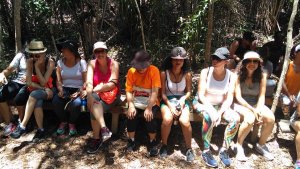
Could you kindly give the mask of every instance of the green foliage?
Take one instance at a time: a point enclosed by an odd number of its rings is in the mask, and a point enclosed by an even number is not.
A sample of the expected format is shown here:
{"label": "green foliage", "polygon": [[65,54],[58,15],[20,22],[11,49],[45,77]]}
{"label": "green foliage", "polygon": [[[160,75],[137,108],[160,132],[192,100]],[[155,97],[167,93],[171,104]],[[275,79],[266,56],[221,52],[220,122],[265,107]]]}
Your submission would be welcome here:
{"label": "green foliage", "polygon": [[180,32],[181,36],[179,40],[180,44],[191,47],[196,53],[201,53],[204,51],[204,47],[205,37],[207,29],[207,23],[206,19],[208,4],[208,0],[204,0],[199,3],[198,8],[194,13],[190,15],[186,18],[180,17],[178,21],[180,22]]}

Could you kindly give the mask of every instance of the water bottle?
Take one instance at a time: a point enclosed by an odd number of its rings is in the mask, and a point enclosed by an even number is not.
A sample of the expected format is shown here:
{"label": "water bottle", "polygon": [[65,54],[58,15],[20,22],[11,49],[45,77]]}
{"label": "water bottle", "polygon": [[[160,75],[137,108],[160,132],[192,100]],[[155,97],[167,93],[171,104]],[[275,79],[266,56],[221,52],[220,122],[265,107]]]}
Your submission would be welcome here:
{"label": "water bottle", "polygon": [[[179,102],[179,100],[176,104],[176,110],[177,112],[181,111],[181,106]],[[174,122],[173,123],[174,125],[178,125],[178,118],[180,118],[176,115],[174,118]]]}
{"label": "water bottle", "polygon": [[87,108],[87,99],[86,98],[82,98],[81,101],[81,112],[86,112],[87,111],[86,106]]}

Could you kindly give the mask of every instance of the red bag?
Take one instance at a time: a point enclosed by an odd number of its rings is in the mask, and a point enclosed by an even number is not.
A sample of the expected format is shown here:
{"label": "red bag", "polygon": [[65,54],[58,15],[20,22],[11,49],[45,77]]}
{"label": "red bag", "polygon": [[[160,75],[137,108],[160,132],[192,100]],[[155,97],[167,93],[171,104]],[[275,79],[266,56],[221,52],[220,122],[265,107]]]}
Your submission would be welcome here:
{"label": "red bag", "polygon": [[117,96],[119,92],[119,90],[118,86],[115,86],[111,91],[99,92],[98,94],[101,99],[102,100],[106,103],[109,104],[113,103]]}

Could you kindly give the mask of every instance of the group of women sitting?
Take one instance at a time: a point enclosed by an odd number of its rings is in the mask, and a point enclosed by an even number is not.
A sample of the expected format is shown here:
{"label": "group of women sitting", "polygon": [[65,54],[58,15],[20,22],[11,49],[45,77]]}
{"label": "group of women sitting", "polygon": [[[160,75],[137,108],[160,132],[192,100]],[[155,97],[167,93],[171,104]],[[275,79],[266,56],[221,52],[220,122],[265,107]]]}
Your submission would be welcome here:
{"label": "group of women sitting", "polygon": [[[181,126],[186,146],[186,160],[190,162],[194,160],[195,156],[191,147],[192,131],[189,117],[190,109],[193,109],[203,117],[202,136],[204,143],[204,149],[201,156],[208,166],[217,167],[217,162],[210,151],[213,128],[222,122],[226,122],[223,144],[219,152],[220,161],[226,166],[230,166],[231,162],[228,153],[233,139],[237,133],[237,141],[233,148],[236,152],[236,158],[240,161],[247,161],[242,144],[254,125],[262,126],[260,136],[255,146],[256,150],[268,160],[274,160],[273,156],[266,146],[267,139],[271,135],[275,120],[274,114],[265,104],[265,96],[267,75],[262,71],[262,60],[257,52],[251,51],[245,53],[239,73],[234,73],[225,68],[229,58],[229,50],[224,47],[218,48],[211,56],[211,66],[202,70],[200,76],[197,93],[194,98],[191,107],[188,101],[192,94],[192,76],[187,64],[188,56],[184,48],[180,47],[175,47],[164,61],[160,75],[152,74],[156,81],[150,81],[152,86],[161,87],[161,97],[160,109],[162,116],[161,134],[162,145],[159,151],[154,145],[155,131],[149,133],[151,145],[149,154],[153,156],[159,154],[162,158],[168,156],[168,138],[172,124],[178,122]],[[76,135],[76,123],[79,117],[82,99],[87,98],[87,106],[90,112],[93,137],[89,142],[87,148],[87,153],[94,153],[98,151],[102,143],[110,138],[112,134],[106,126],[103,114],[112,107],[120,103],[120,92],[114,89],[119,88],[119,63],[107,55],[108,49],[104,42],[98,42],[94,44],[93,51],[95,58],[88,63],[79,56],[77,44],[69,39],[57,43],[57,47],[62,54],[62,58],[55,63],[51,58],[46,57],[47,48],[45,48],[42,41],[31,41],[25,50],[30,55],[27,59],[23,53],[17,54],[13,61],[0,75],[0,82],[4,83],[8,75],[17,69],[17,75],[5,85],[0,93],[0,110],[7,125],[5,129],[4,134],[13,138],[18,138],[26,132],[26,126],[33,112],[34,114],[38,129],[32,141],[38,141],[46,136],[43,126],[43,101],[52,100],[54,110],[60,122],[56,134],[61,135],[66,134],[67,129],[70,136]],[[138,51],[132,63],[145,84],[148,80],[149,71],[156,70],[154,66],[149,64],[149,54],[144,51]],[[129,107],[128,114],[128,120],[129,142],[127,150],[134,150],[134,128],[138,125],[134,122],[137,105],[131,102],[134,95],[128,94],[135,89],[126,89]],[[144,116],[147,122],[147,128],[153,129],[156,123],[151,123],[152,113],[156,107],[157,92],[152,93],[149,100],[152,110],[145,109]],[[11,101],[17,106],[19,114],[18,126],[13,125],[7,102]],[[133,85],[135,73],[129,74],[135,70],[131,69],[128,72],[126,86]],[[106,100],[102,93],[116,91],[113,100]],[[55,70],[57,79],[55,84],[52,75]],[[136,62],[141,62],[138,67]]]}

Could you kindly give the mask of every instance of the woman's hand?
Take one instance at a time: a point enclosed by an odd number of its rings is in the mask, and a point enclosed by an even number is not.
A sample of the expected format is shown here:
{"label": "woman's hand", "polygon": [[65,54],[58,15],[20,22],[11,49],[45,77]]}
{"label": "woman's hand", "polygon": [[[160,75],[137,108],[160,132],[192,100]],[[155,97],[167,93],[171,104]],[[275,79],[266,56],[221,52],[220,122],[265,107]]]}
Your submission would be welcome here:
{"label": "woman's hand", "polygon": [[262,119],[261,112],[256,108],[252,110],[254,111],[253,112],[255,116],[257,123],[255,124],[262,124]]}
{"label": "woman's hand", "polygon": [[171,103],[168,107],[169,108],[171,113],[174,115],[176,115],[176,110],[177,112],[175,105]]}
{"label": "woman's hand", "polygon": [[80,93],[81,92],[76,92],[71,95],[70,96],[71,99],[74,99],[78,97]]}
{"label": "woman's hand", "polygon": [[100,82],[102,83],[100,83],[96,86],[94,87],[93,92],[97,92],[101,90],[104,84],[105,83]]}
{"label": "woman's hand", "polygon": [[64,93],[62,88],[58,88],[58,96],[62,98],[64,98]]}
{"label": "woman's hand", "polygon": [[128,110],[127,115],[129,119],[134,119],[135,115],[136,115],[136,111],[135,107],[132,106],[128,108]]}
{"label": "woman's hand", "polygon": [[81,98],[85,98],[87,95],[87,91],[85,90],[80,90],[80,96]]}
{"label": "woman's hand", "polygon": [[147,107],[144,112],[144,116],[147,122],[150,122],[153,118],[153,116],[152,109]]}
{"label": "woman's hand", "polygon": [[44,89],[47,94],[47,100],[51,99],[53,97],[53,93],[51,89],[50,88],[46,88]]}
{"label": "woman's hand", "polygon": [[5,84],[3,85],[7,84],[7,80],[4,74],[5,73],[0,73],[0,84]]}
{"label": "woman's hand", "polygon": [[183,96],[179,99],[179,102],[181,106],[181,111],[183,109],[185,105],[186,98],[187,97]]}

